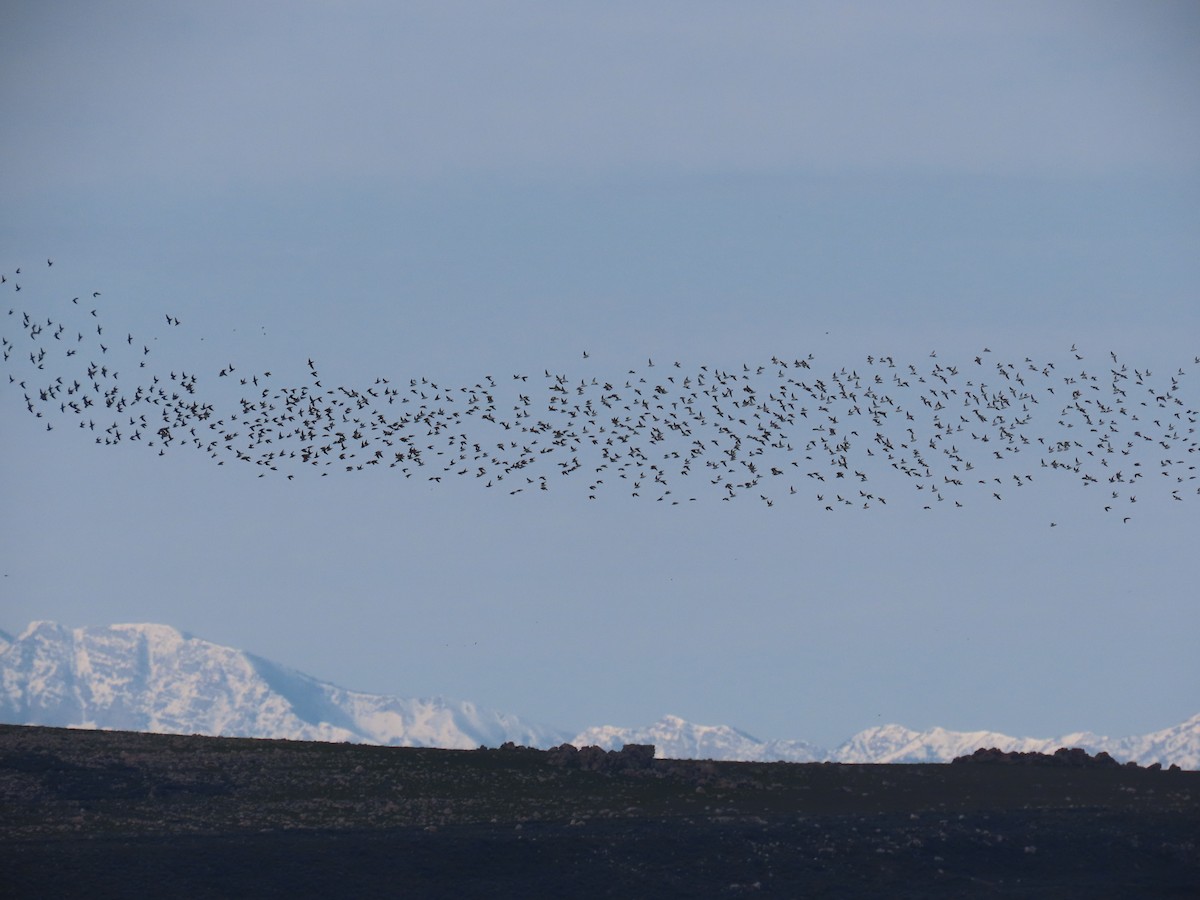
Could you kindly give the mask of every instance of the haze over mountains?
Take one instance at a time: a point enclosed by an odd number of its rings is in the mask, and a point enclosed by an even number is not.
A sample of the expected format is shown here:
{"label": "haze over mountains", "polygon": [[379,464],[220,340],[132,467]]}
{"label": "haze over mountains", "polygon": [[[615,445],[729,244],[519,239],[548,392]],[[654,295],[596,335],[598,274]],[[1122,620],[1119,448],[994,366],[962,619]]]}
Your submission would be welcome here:
{"label": "haze over mountains", "polygon": [[919,732],[892,724],[863,730],[831,751],[801,740],[762,740],[731,727],[698,725],[670,715],[642,728],[596,726],[575,734],[461,701],[440,698],[410,699],[350,691],[246,652],[207,642],[162,624],[136,624],[75,628],[44,621],[32,623],[18,638],[0,631],[0,722],[171,733],[261,737],[468,749],[511,742],[545,748],[566,742],[615,749],[627,743],[653,743],[661,757],[767,761],[878,763],[947,761],[981,747],[1046,752],[1065,746],[1107,752],[1117,759],[1200,769],[1200,713],[1176,726],[1145,735],[1113,739],[1086,731],[1047,738],[1017,738],[989,731],[955,732],[939,728]]}

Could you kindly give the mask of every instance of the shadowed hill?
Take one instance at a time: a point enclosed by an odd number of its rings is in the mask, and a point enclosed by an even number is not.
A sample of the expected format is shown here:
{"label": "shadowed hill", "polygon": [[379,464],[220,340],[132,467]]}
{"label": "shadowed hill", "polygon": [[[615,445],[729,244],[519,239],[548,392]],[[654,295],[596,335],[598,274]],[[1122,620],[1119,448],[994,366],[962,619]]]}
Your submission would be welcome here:
{"label": "shadowed hill", "polygon": [[510,744],[496,750],[459,751],[0,726],[0,860],[14,896],[131,896],[167,885],[182,896],[313,893],[335,889],[362,895],[531,896],[559,890],[574,896],[710,896],[760,892],[789,896],[960,896],[985,889],[1000,896],[1184,893],[1200,890],[1200,773],[1111,765],[872,765],[704,762],[653,759],[650,748],[539,751]]}

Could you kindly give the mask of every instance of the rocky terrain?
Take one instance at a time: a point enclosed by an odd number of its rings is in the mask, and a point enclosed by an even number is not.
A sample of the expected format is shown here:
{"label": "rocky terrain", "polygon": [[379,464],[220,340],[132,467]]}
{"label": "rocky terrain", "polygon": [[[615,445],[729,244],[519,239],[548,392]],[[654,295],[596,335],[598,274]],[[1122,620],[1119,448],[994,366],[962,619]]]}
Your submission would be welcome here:
{"label": "rocky terrain", "polygon": [[514,745],[470,751],[0,726],[0,865],[7,897],[309,895],[457,897],[576,896],[1064,896],[1196,895],[1200,885],[1200,773],[1123,764],[1078,750],[1054,754],[983,752],[950,764],[873,765],[662,760],[639,744],[615,751],[564,745],[544,751]]}

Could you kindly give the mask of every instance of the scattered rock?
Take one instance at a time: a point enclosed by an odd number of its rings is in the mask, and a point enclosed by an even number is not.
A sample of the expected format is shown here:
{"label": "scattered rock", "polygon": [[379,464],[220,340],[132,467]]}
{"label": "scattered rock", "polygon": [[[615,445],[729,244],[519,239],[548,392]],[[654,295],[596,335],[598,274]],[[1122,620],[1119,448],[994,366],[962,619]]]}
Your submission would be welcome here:
{"label": "scattered rock", "polygon": [[544,752],[546,762],[553,766],[611,773],[647,770],[651,768],[655,757],[656,750],[655,745],[627,744],[620,750],[608,751],[596,746],[576,747],[568,742]]}
{"label": "scattered rock", "polygon": [[[953,758],[952,764],[1016,765],[1085,768],[1118,768],[1122,765],[1105,751],[1101,751],[1094,756],[1090,755],[1082,748],[1060,748],[1052,754],[1038,752],[1004,751],[994,747],[977,749],[973,754]],[[1137,763],[1130,761],[1124,767],[1140,768]]]}

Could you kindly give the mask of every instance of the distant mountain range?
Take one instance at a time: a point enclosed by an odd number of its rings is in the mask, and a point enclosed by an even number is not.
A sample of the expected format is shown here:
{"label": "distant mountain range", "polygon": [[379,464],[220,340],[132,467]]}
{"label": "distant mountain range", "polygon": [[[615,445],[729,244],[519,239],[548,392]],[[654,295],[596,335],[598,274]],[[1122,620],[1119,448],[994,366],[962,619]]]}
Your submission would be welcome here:
{"label": "distant mountain range", "polygon": [[861,731],[831,751],[802,741],[788,740],[763,741],[730,727],[697,725],[671,715],[645,728],[593,727],[572,738],[572,743],[615,749],[627,743],[654,743],[660,756],[675,758],[704,758],[721,760],[874,763],[948,762],[957,756],[968,755],[980,748],[997,748],[1007,751],[1051,753],[1060,747],[1081,747],[1094,754],[1104,750],[1121,762],[1132,760],[1144,765],[1158,762],[1165,766],[1172,764],[1188,769],[1200,769],[1200,714],[1178,725],[1151,734],[1114,739],[1085,731],[1049,738],[1019,738],[992,731],[957,732],[939,728],[918,732],[893,723]]}
{"label": "distant mountain range", "polygon": [[576,735],[464,702],[440,698],[408,699],[346,690],[252,654],[204,641],[165,625],[137,624],[73,628],[46,621],[32,623],[18,638],[0,631],[0,722],[168,733],[263,737],[465,749],[508,742],[544,748],[567,742],[616,749],[627,743],[654,743],[660,757],[722,760],[873,763],[944,762],[986,746],[1009,750],[1051,752],[1060,747],[1081,747],[1092,753],[1106,751],[1116,759],[1200,769],[1200,714],[1174,727],[1145,735],[1115,739],[1084,732],[1049,738],[1017,738],[994,732],[915,731],[893,724],[862,730],[832,751],[797,739],[764,741],[731,727],[698,725],[669,715],[647,728],[592,727]]}
{"label": "distant mountain range", "polygon": [[550,746],[567,740],[571,735],[463,702],[436,699],[406,699],[345,690],[252,654],[204,641],[166,625],[132,624],[70,629],[53,622],[34,622],[16,639],[0,634],[0,722],[171,733],[282,738],[467,749],[511,741],[532,746]]}

